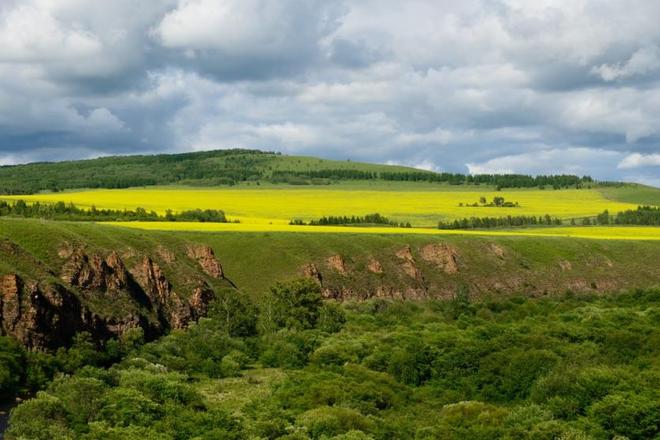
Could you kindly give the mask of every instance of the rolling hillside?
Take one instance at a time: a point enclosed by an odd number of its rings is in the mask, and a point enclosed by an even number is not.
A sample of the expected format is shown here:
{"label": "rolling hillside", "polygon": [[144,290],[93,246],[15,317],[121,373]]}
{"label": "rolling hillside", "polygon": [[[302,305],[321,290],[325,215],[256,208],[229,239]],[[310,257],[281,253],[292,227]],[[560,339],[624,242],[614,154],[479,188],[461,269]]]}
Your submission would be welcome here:
{"label": "rolling hillside", "polygon": [[361,173],[400,172],[420,172],[411,168],[321,159],[308,157],[288,156],[255,150],[238,150],[234,149],[192,153],[137,156],[115,156],[88,160],[41,163],[0,167],[0,194],[25,194],[45,191],[78,188],[123,188],[141,186],[176,184],[205,186],[226,185],[249,181],[270,180],[274,173],[291,172],[296,173],[322,170],[355,171]]}

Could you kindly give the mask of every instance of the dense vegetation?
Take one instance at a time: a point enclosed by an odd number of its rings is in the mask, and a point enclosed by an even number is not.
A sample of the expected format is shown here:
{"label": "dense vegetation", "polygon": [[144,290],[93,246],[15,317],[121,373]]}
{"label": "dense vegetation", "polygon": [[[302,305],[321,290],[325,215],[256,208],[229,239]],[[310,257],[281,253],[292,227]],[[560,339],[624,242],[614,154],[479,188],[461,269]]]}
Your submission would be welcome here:
{"label": "dense vegetation", "polygon": [[549,215],[535,217],[537,216],[522,216],[492,217],[474,217],[459,219],[446,222],[440,221],[438,225],[438,229],[475,229],[505,227],[515,227],[537,225],[561,225],[563,220]]}
{"label": "dense vegetation", "polygon": [[318,220],[312,220],[307,223],[299,219],[294,219],[289,223],[292,225],[308,225],[325,226],[348,225],[386,225],[396,227],[403,227],[410,228],[411,226],[410,222],[405,223],[401,223],[391,220],[381,214],[375,213],[362,216],[326,216],[322,217]]}
{"label": "dense vegetation", "polygon": [[24,165],[0,167],[0,194],[30,194],[45,190],[57,191],[73,188],[123,188],[152,185],[161,185],[177,183],[211,186],[215,185],[232,184],[240,181],[257,180],[263,177],[263,165],[275,154],[253,150],[219,150],[213,151],[169,155],[165,154],[142,156],[119,156],[72,162],[38,163]]}
{"label": "dense vegetation", "polygon": [[[538,217],[534,216],[524,216],[493,217],[474,217],[459,219],[452,221],[440,221],[438,227],[441,229],[479,229],[486,228],[527,226],[538,225],[562,225],[563,221],[558,218],[554,218],[548,215]],[[572,225],[580,224],[584,226],[595,225],[631,225],[660,226],[660,207],[644,206],[640,206],[634,210],[628,210],[612,214],[607,210],[594,217],[586,217],[579,219],[572,218],[569,223]],[[473,206],[483,206],[484,200],[482,197],[482,204],[476,204]],[[494,200],[491,206],[499,206]],[[501,203],[506,203],[502,197]]]}
{"label": "dense vegetation", "polygon": [[418,303],[375,300],[343,306],[322,302],[319,288],[309,281],[278,284],[258,307],[245,297],[230,290],[221,294],[208,317],[186,331],[177,331],[159,341],[133,348],[123,361],[108,369],[87,366],[70,375],[59,377],[33,399],[13,410],[8,438],[155,439],[279,438],[294,439],[495,439],[607,439],[622,435],[632,440],[655,438],[660,431],[659,352],[660,290],[639,291],[610,297],[504,298],[472,302],[464,291],[451,300]]}
{"label": "dense vegetation", "polygon": [[346,169],[321,169],[317,170],[293,171],[286,170],[274,171],[271,180],[275,183],[303,184],[320,183],[323,179],[330,180],[375,180],[380,179],[390,181],[445,183],[452,185],[490,185],[495,186],[499,189],[508,188],[544,188],[549,187],[554,189],[569,188],[581,188],[594,182],[593,178],[586,176],[582,177],[570,175],[548,175],[534,176],[510,174],[504,175],[469,175],[458,173],[438,173],[427,171],[406,171],[376,172]]}
{"label": "dense vegetation", "polygon": [[579,188],[594,182],[592,178],[588,176],[581,177],[572,175],[542,175],[534,176],[514,174],[489,174],[467,175],[456,173],[433,173],[420,171],[418,172],[404,172],[380,173],[380,178],[385,180],[402,181],[421,181],[446,183],[454,185],[472,184],[481,185],[491,185],[500,188],[543,188],[550,187],[556,189],[572,187]]}
{"label": "dense vegetation", "polygon": [[[308,158],[284,157],[276,153],[253,150],[230,149],[213,151],[179,154],[143,156],[121,156],[71,162],[43,163],[0,167],[0,194],[18,195],[78,188],[123,188],[144,186],[178,184],[201,186],[233,185],[240,182],[259,181],[295,184],[323,184],[344,180],[375,180],[444,183],[455,185],[474,184],[492,185],[501,188],[580,188],[593,182],[592,178],[566,175],[538,176],[512,175],[468,175],[453,173],[437,173],[401,167],[390,167],[355,163],[348,167],[343,162],[318,160],[312,164]],[[300,169],[304,162],[310,169]]]}
{"label": "dense vegetation", "polygon": [[212,209],[203,209],[188,210],[175,213],[171,210],[166,211],[165,215],[160,215],[154,211],[148,211],[143,208],[138,208],[134,210],[124,210],[98,209],[94,207],[87,209],[80,208],[71,203],[67,204],[63,202],[49,203],[27,203],[22,200],[10,202],[0,200],[0,216],[5,216],[27,218],[37,218],[55,220],[82,221],[165,221],[204,222],[228,222],[224,211]]}
{"label": "dense vegetation", "polygon": [[616,213],[615,215],[612,215],[606,210],[597,216],[594,223],[605,225],[610,224],[619,225],[647,225],[660,226],[660,207],[644,206],[640,206],[635,210],[628,210]]}
{"label": "dense vegetation", "polygon": [[493,197],[492,201],[488,202],[486,198],[487,197],[481,196],[479,202],[469,203],[459,203],[459,207],[490,207],[503,208],[520,207],[520,204],[516,201],[517,202],[506,201],[504,197],[498,196]]}

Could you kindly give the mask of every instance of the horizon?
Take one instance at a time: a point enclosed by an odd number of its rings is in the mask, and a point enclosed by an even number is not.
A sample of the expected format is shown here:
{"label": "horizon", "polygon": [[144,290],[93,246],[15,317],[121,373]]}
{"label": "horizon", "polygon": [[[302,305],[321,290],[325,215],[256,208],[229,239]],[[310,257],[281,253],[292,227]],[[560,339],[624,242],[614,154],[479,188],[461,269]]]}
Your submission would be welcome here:
{"label": "horizon", "polygon": [[[185,152],[136,153],[134,154],[118,154],[114,155],[110,154],[90,157],[84,159],[39,161],[0,165],[0,167],[11,167],[38,164],[51,164],[76,161],[86,161],[107,158],[120,157],[124,158],[129,157],[145,157],[160,155],[175,155],[197,153],[206,153],[233,150],[242,151],[256,151],[266,154],[272,154],[290,157],[305,157],[316,158],[324,160],[342,160],[325,157],[318,155],[303,155],[291,154],[275,150],[263,150],[256,148],[238,148],[230,147],[228,148],[222,148],[206,150],[200,150]],[[347,158],[342,161],[379,165],[396,166],[404,166],[421,171],[425,171],[435,173],[443,173],[443,171],[424,168],[401,164],[359,161]],[[583,175],[563,173],[551,173],[545,174],[497,173],[457,173],[467,175],[483,175],[487,174],[498,175],[512,175],[516,174],[532,176],[555,175],[571,175],[579,177],[593,177],[588,175]],[[646,185],[638,182],[628,182],[620,180],[611,181],[595,179],[599,183],[618,183],[637,184]],[[647,186],[655,187],[652,184]]]}

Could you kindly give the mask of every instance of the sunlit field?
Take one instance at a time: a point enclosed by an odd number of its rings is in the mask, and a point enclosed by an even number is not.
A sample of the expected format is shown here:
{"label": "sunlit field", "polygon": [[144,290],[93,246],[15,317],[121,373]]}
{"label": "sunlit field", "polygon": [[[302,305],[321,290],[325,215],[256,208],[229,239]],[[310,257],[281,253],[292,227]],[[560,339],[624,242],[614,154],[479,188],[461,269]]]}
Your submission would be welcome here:
{"label": "sunlit field", "polygon": [[148,230],[177,231],[224,232],[280,232],[315,233],[372,234],[418,234],[443,235],[509,236],[569,237],[616,240],[660,240],[660,227],[608,226],[566,227],[548,227],[526,228],[511,230],[442,230],[434,228],[359,227],[353,226],[298,226],[285,224],[225,223],[173,222],[107,222],[103,224]]}
{"label": "sunlit field", "polygon": [[[445,187],[434,188],[430,185],[410,188],[404,190],[355,188],[350,186],[326,187],[279,187],[200,188],[162,187],[114,190],[98,190],[19,196],[13,197],[32,201],[53,202],[58,201],[71,202],[80,207],[91,207],[115,209],[133,209],[140,207],[163,214],[168,208],[176,212],[194,209],[222,209],[230,219],[239,219],[243,224],[285,225],[292,219],[312,220],[325,216],[361,216],[372,213],[379,213],[398,222],[408,222],[417,227],[437,226],[438,221],[469,217],[500,217],[510,215],[549,215],[565,219],[596,215],[606,209],[612,212],[636,208],[636,204],[618,202],[606,199],[600,191],[591,189],[495,191],[491,189],[464,191],[452,191]],[[521,206],[516,208],[472,207],[459,207],[459,204],[473,204],[483,196],[489,201],[496,196],[504,197],[506,201],[517,202]]]}

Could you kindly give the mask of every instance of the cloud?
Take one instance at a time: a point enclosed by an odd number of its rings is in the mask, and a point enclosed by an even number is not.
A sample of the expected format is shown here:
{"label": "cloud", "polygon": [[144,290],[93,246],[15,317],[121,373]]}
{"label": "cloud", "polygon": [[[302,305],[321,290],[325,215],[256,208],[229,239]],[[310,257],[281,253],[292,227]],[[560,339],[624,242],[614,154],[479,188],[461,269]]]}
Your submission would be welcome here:
{"label": "cloud", "polygon": [[434,0],[223,0],[167,0],[137,3],[131,0],[97,0],[92,8],[86,0],[4,0],[0,8],[0,161],[8,162],[140,152],[183,151],[241,146],[336,158],[399,163],[454,172],[510,171],[536,173],[572,172],[605,178],[657,182],[655,158],[660,152],[660,30],[657,25],[660,3],[642,0],[616,1]]}
{"label": "cloud", "polygon": [[604,81],[611,81],[628,78],[639,75],[644,75],[650,73],[660,71],[660,49],[657,47],[647,47],[649,46],[638,49],[625,64],[603,64],[597,67],[593,67],[591,72],[600,75]]}
{"label": "cloud", "polygon": [[643,167],[647,167],[660,166],[660,153],[644,155],[638,153],[634,153],[627,156],[618,164],[617,168],[622,169],[631,169]]}
{"label": "cloud", "polygon": [[213,0],[180,0],[178,6],[166,14],[158,24],[151,29],[150,33],[163,47],[174,51],[174,62],[185,68],[192,68],[220,79],[237,80],[251,78],[264,78],[272,76],[297,73],[323,57],[323,40],[339,26],[339,19],[344,12],[343,3],[337,0],[281,0],[276,2],[264,0],[228,0],[221,2]]}
{"label": "cloud", "polygon": [[0,53],[0,61],[7,62],[19,62],[65,60],[73,60],[95,55],[101,48],[101,44],[94,34],[85,30],[67,26],[44,10],[32,5],[21,5],[9,11],[3,18],[0,27],[0,44],[3,49]]}

